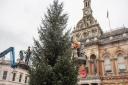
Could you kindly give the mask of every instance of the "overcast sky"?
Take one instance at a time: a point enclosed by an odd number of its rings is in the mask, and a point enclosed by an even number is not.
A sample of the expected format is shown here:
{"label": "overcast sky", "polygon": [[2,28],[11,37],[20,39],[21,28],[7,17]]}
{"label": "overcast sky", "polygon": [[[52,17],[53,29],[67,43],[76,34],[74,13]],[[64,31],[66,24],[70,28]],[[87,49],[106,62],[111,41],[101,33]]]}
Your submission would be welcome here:
{"label": "overcast sky", "polygon": [[[33,37],[37,37],[37,27],[38,29],[40,22],[41,24],[41,18],[43,18],[43,14],[46,13],[46,9],[53,0],[0,0],[0,52],[10,47],[11,46],[15,47],[16,52],[16,56],[18,56],[18,51],[21,49],[26,50],[28,46],[32,46],[33,44]],[[92,0],[92,4],[93,14],[96,19],[97,19],[101,26],[104,31],[109,30],[107,18],[106,19],[107,13],[107,9],[109,10],[109,14],[111,25],[112,28],[114,29],[120,27],[124,26],[128,27],[128,0]],[[76,24],[82,17],[83,1],[84,0],[59,0],[64,2],[64,10],[69,16],[68,26],[69,28],[73,28]]]}

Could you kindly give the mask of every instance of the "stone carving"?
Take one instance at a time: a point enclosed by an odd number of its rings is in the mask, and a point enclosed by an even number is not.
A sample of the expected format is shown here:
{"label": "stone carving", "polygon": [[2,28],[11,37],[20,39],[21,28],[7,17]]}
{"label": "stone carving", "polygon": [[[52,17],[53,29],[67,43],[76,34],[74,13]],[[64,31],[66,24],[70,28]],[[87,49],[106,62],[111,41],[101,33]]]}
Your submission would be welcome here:
{"label": "stone carving", "polygon": [[92,33],[96,33],[97,31],[96,27],[95,29],[92,29]]}
{"label": "stone carving", "polygon": [[89,32],[87,31],[83,33],[83,36],[86,37],[89,35]]}
{"label": "stone carving", "polygon": [[85,25],[82,18],[78,23],[76,27],[77,29],[78,30],[84,28],[85,28]]}
{"label": "stone carving", "polygon": [[76,36],[78,39],[80,37],[80,33],[77,33]]}

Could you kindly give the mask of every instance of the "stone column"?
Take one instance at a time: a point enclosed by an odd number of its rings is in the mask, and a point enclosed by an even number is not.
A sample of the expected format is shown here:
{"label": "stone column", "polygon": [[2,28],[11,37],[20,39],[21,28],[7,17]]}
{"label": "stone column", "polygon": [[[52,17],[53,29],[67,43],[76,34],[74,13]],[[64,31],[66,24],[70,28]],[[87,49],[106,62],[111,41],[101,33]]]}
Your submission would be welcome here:
{"label": "stone column", "polygon": [[90,60],[88,60],[88,74],[91,75],[91,71],[90,64]]}
{"label": "stone column", "polygon": [[110,60],[112,65],[112,73],[116,74],[115,73],[115,69],[116,71],[115,66],[114,60],[113,56]]}
{"label": "stone column", "polygon": [[115,65],[115,70],[117,76],[119,74],[118,70],[119,72],[117,65],[117,58],[114,59]]}
{"label": "stone column", "polygon": [[101,63],[102,69],[102,75],[103,77],[105,73],[104,66],[104,61],[102,59]]}
{"label": "stone column", "polygon": [[127,54],[125,58],[126,60],[126,68],[128,72],[128,56]]}
{"label": "stone column", "polygon": [[92,64],[90,60],[89,64],[90,63],[89,65],[90,69],[90,75],[92,75],[93,74],[92,69],[93,71],[92,66]]}
{"label": "stone column", "polygon": [[117,75],[116,62],[116,58],[113,58],[112,61],[113,66],[112,64],[112,66],[114,75]]}
{"label": "stone column", "polygon": [[103,61],[101,60],[99,60],[99,75],[102,76],[103,76],[103,70],[104,72],[103,68],[104,69],[102,65],[103,63]]}
{"label": "stone column", "polygon": [[99,59],[97,59],[97,75],[99,75]]}

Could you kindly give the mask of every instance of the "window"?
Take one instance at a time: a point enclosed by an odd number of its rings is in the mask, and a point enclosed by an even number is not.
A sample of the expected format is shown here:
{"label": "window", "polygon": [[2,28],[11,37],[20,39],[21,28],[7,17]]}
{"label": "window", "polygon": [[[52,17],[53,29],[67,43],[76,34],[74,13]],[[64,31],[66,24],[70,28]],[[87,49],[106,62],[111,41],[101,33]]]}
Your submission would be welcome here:
{"label": "window", "polygon": [[126,70],[126,66],[124,56],[121,54],[119,54],[117,58],[118,66],[118,68],[120,72],[124,72]]}
{"label": "window", "polygon": [[25,83],[27,83],[27,76],[25,76]]}
{"label": "window", "polygon": [[111,72],[112,71],[111,67],[112,69],[111,65],[111,62],[109,57],[105,57],[104,61],[105,71],[106,72]]}
{"label": "window", "polygon": [[92,71],[90,71],[92,75],[96,74],[97,72],[97,68],[96,55],[94,54],[93,53],[90,57],[90,59],[91,63],[90,61],[91,65],[90,70]]}
{"label": "window", "polygon": [[22,78],[22,74],[20,74],[19,78],[19,82],[21,82]]}
{"label": "window", "polygon": [[7,76],[7,71],[4,71],[3,74],[3,79],[6,80]]}
{"label": "window", "polygon": [[15,81],[16,73],[13,73],[12,81]]}
{"label": "window", "polygon": [[88,7],[88,2],[86,2],[86,7]]}

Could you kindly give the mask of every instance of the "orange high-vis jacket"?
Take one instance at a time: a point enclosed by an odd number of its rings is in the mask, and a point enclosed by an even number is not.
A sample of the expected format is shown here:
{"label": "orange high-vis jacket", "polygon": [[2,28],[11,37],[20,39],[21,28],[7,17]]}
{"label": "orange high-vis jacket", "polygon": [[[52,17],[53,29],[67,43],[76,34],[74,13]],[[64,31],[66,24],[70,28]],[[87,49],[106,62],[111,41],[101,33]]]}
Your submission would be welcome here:
{"label": "orange high-vis jacket", "polygon": [[80,48],[80,42],[73,42],[72,44],[72,48],[77,48],[75,49]]}

